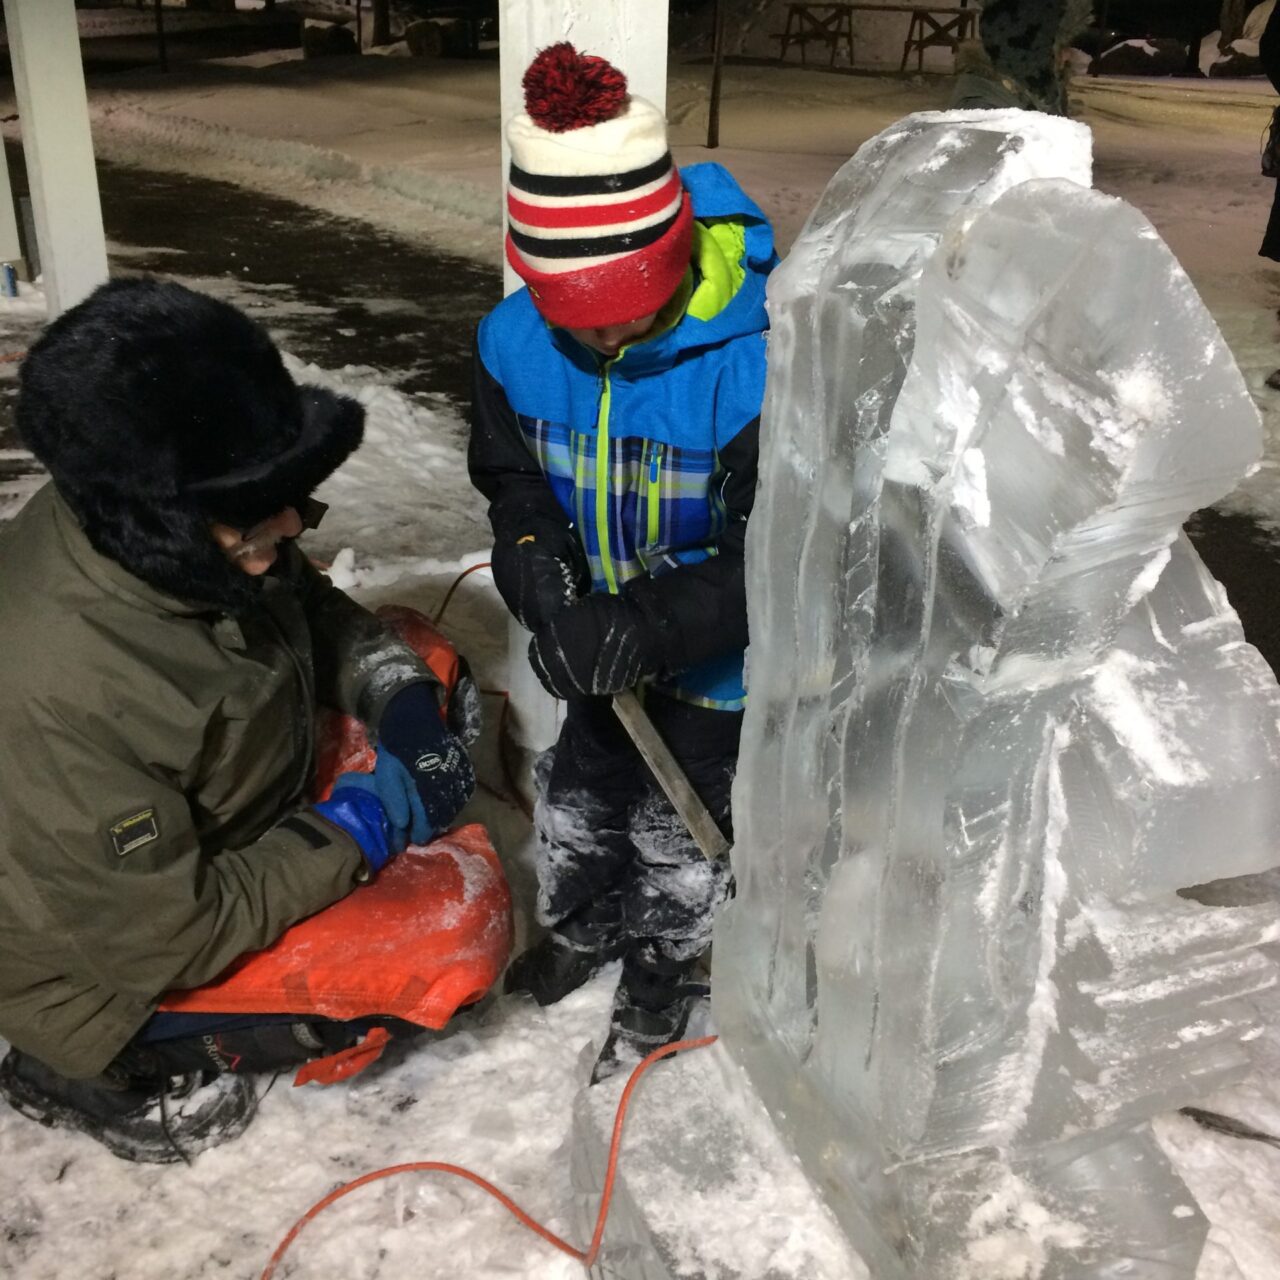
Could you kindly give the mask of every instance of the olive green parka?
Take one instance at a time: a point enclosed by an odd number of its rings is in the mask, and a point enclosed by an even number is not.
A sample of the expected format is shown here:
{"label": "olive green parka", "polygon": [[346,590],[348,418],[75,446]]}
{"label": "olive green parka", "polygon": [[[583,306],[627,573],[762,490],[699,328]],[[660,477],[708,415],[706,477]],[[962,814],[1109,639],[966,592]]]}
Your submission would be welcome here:
{"label": "olive green parka", "polygon": [[352,837],[304,807],[312,770],[315,704],[331,705],[375,726],[385,700],[406,684],[432,677],[418,657],[312,567],[293,543],[283,544],[278,564],[263,580],[259,604],[234,616],[162,595],[92,548],[69,507],[49,483],[0,534],[0,1036],[70,1077],[99,1073],[151,1015],[164,992],[210,981],[242,953],[268,945],[289,925],[345,896],[367,873]]}

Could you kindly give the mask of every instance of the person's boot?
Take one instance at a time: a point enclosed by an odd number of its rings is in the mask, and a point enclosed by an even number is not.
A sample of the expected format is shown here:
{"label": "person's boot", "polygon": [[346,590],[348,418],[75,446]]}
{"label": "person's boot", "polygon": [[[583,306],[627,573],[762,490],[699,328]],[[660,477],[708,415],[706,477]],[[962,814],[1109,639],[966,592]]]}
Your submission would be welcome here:
{"label": "person's boot", "polygon": [[607,964],[621,957],[624,947],[620,896],[614,894],[603,898],[558,924],[535,945],[516,958],[508,968],[504,984],[505,992],[527,992],[542,1006],[554,1004],[587,982]]}
{"label": "person's boot", "polygon": [[250,1076],[193,1072],[174,1077],[145,1077],[113,1066],[101,1075],[87,1080],[68,1079],[22,1051],[12,1048],[0,1064],[0,1095],[17,1111],[47,1127],[78,1130],[100,1142],[120,1158],[141,1163],[175,1163],[239,1136],[247,1127],[256,1111],[257,1099]]}
{"label": "person's boot", "polygon": [[626,956],[621,977],[612,1008],[610,1030],[592,1072],[591,1083],[595,1084],[610,1077],[620,1070],[631,1068],[655,1050],[682,1039],[694,1005],[709,995],[709,984],[695,980],[698,956],[676,961],[663,958],[647,946]]}

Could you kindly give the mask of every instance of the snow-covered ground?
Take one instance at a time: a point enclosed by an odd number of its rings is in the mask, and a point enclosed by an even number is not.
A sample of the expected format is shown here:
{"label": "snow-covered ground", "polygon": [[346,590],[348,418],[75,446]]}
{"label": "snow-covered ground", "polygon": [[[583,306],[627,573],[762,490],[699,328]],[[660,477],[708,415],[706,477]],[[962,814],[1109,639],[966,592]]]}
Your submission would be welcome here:
{"label": "snow-covered ground", "polygon": [[[605,1030],[611,975],[550,1010],[503,999],[451,1036],[379,1065],[347,1087],[293,1090],[279,1080],[243,1140],[200,1157],[191,1169],[128,1167],[80,1137],[48,1132],[0,1111],[0,1275],[29,1280],[186,1280],[208,1276],[255,1277],[293,1218],[337,1183],[377,1167],[417,1159],[455,1160],[494,1180],[560,1234],[574,1235],[564,1146],[589,1044]],[[501,261],[497,64],[381,58],[315,63],[265,54],[223,65],[114,76],[91,88],[96,147],[106,159],[218,177],[346,215],[496,265]],[[1107,82],[1080,85],[1081,116],[1095,129],[1098,186],[1138,204],[1172,245],[1217,317],[1268,419],[1268,458],[1230,502],[1280,529],[1280,412],[1262,378],[1280,363],[1280,269],[1255,257],[1272,190],[1257,174],[1257,140],[1274,100],[1263,85]],[[464,475],[464,424],[456,405],[424,403],[395,391],[394,372],[369,367],[323,370],[294,361],[295,376],[351,390],[369,409],[368,445],[321,493],[334,507],[310,549],[370,605],[394,598],[434,611],[457,572],[487,555],[487,524]],[[704,150],[706,67],[672,67],[669,106],[677,161],[718,160],[732,169],[775,222],[785,251],[826,182],[862,141],[908,111],[945,105],[946,84],[811,73],[788,67],[728,67],[718,152]],[[305,1229],[281,1274],[353,1278],[576,1276],[582,1269],[519,1228],[475,1189],[417,1174],[364,1189]],[[1159,1136],[1214,1225],[1198,1280],[1273,1280],[1280,1272],[1280,1150],[1207,1134],[1176,1115],[1158,1122]],[[501,687],[505,622],[500,602],[482,573],[462,585],[445,621],[488,688]],[[1264,1073],[1206,1104],[1274,1129],[1280,1122],[1280,1033],[1263,1045]],[[482,792],[464,816],[486,822],[507,861],[518,899],[528,901],[528,824],[519,812]],[[0,308],[0,335],[22,332],[37,298]],[[490,731],[478,762],[482,778],[500,786]],[[287,323],[288,301],[269,319]]]}

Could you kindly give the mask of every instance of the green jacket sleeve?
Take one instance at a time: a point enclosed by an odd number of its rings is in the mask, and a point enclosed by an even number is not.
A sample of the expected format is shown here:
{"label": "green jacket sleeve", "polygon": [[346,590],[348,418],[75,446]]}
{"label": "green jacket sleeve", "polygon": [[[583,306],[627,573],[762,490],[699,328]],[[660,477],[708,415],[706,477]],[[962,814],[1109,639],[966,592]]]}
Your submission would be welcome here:
{"label": "green jacket sleeve", "polygon": [[33,732],[24,734],[25,752],[11,760],[25,777],[11,779],[6,787],[8,842],[26,855],[6,868],[31,917],[60,931],[70,960],[86,978],[113,992],[154,1002],[167,989],[197,986],[214,978],[238,956],[273,942],[288,926],[347,895],[362,876],[363,861],[354,840],[307,810],[286,818],[245,848],[215,852],[200,847],[187,799],[175,776],[123,749],[108,717],[86,716],[86,724],[71,724],[45,707]]}
{"label": "green jacket sleeve", "polygon": [[317,700],[357,718],[371,728],[376,728],[387,701],[402,688],[417,681],[439,682],[411,647],[390,632],[377,617],[348,597],[293,547],[293,561],[289,567],[304,605],[312,637]]}

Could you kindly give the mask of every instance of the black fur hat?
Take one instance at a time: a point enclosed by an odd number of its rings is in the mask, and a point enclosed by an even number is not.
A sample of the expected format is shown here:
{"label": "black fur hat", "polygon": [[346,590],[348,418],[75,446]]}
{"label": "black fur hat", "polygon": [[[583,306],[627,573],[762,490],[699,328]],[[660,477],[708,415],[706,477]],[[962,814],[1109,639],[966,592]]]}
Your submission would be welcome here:
{"label": "black fur hat", "polygon": [[295,385],[267,333],[233,306],[173,283],[129,278],[108,283],[52,323],[21,364],[17,427],[78,516],[93,547],[150,585],[184,599],[237,608],[252,598],[258,583],[226,560],[211,536],[211,519],[244,531],[290,506],[296,507],[360,445],[364,410],[355,400],[322,389]]}

